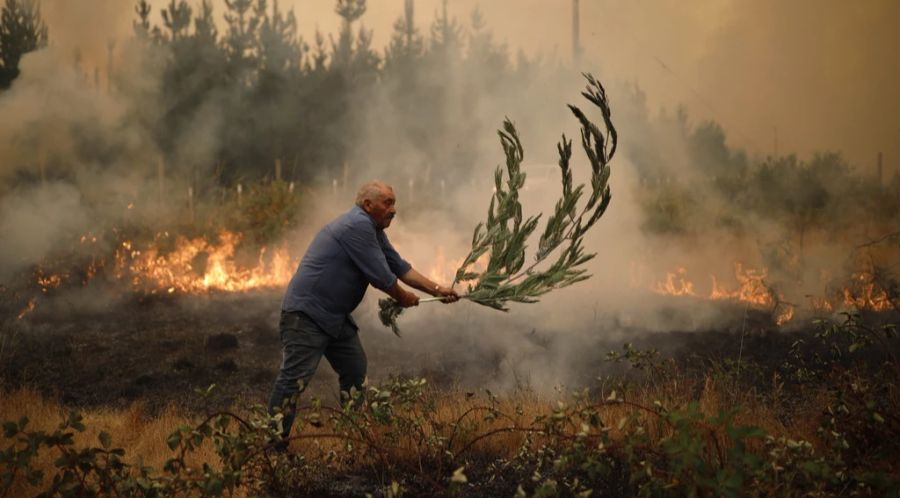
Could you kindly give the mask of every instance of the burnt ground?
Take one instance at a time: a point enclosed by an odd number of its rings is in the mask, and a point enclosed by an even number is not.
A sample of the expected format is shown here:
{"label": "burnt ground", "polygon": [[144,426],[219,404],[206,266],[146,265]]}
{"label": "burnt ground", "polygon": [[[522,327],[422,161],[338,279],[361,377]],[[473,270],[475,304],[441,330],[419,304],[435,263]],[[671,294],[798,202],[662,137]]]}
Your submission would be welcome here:
{"label": "burnt ground", "polygon": [[[8,293],[0,306],[0,387],[10,389],[27,384],[71,407],[126,406],[139,400],[150,412],[171,404],[190,410],[222,408],[238,403],[265,403],[280,362],[280,343],[277,328],[280,291],[258,291],[250,293],[227,293],[198,296],[89,294],[40,296],[34,310],[17,319],[28,300]],[[551,362],[567,371],[566,382],[577,387],[595,385],[598,375],[618,369],[604,360],[608,351],[621,349],[623,336],[640,348],[653,348],[702,368],[713,362],[739,357],[748,364],[780,365],[796,338],[811,335],[811,325],[786,330],[776,327],[768,314],[739,307],[722,312],[734,318],[720,322],[716,329],[655,332],[624,324],[613,324],[618,334],[570,333],[568,342],[559,340],[561,331],[537,330],[526,319],[501,333],[475,320],[451,321],[430,332],[434,338],[417,342],[413,333],[400,340],[373,323],[363,323],[362,339],[368,355],[370,379],[377,382],[390,375],[422,375],[436,385],[475,387],[520,384],[539,381],[533,378],[520,382],[519,374]],[[336,376],[324,359],[307,392],[331,404],[338,399]],[[204,400],[194,392],[215,383],[217,388],[210,399]],[[662,315],[679,313],[678,308],[663,308]],[[681,321],[673,315],[672,324]]]}
{"label": "burnt ground", "polygon": [[[8,292],[0,302],[0,389],[30,386],[72,408],[124,407],[138,401],[149,414],[172,404],[192,413],[265,402],[280,361],[280,343],[276,329],[281,291],[193,296],[175,295],[150,296],[99,292],[39,296],[33,310],[18,318],[29,300]],[[764,389],[772,382],[770,371],[785,362],[792,344],[799,339],[811,339],[815,328],[808,319],[786,328],[774,325],[771,315],[742,306],[715,305],[722,319],[707,327],[684,327],[698,311],[697,305],[674,301],[654,308],[653,317],[594,316],[581,329],[543,330],[528,312],[479,315],[475,305],[441,314],[442,307],[401,320],[404,337],[399,339],[373,322],[372,313],[361,313],[362,339],[368,355],[370,378],[376,383],[390,375],[421,375],[438,387],[518,386],[521,378],[524,386],[540,390],[541,376],[527,377],[529,371],[565,372],[564,380],[574,387],[597,386],[598,375],[628,372],[627,366],[605,362],[606,354],[628,341],[641,349],[655,348],[703,376],[713,367],[741,358],[744,378]],[[381,471],[360,469],[348,474],[321,473],[310,476],[309,489],[295,491],[297,496],[359,496],[366,492],[382,497],[385,484]],[[466,472],[478,486],[469,490],[472,496],[512,495],[516,483],[529,481],[531,475],[504,474],[505,479],[494,479],[490,461],[472,461]],[[305,396],[314,396],[333,406],[338,399],[336,374],[323,361]],[[620,481],[604,483],[611,495],[628,495],[628,478],[623,474]],[[420,475],[403,476],[405,487],[431,489],[432,483],[419,482]],[[898,323],[898,314],[867,315],[866,321]],[[216,383],[212,396],[205,400],[194,391]],[[650,327],[650,323],[671,325],[670,331]],[[793,416],[789,408],[782,415],[787,422]]]}
{"label": "burnt ground", "polygon": [[[7,295],[0,308],[0,388],[11,389],[28,385],[70,407],[125,406],[139,400],[151,413],[171,404],[190,410],[224,408],[237,403],[265,403],[280,364],[281,346],[277,328],[281,291],[259,291],[247,293],[225,293],[196,296],[182,295],[99,295],[84,303],[85,295],[38,296],[36,307],[18,319],[29,299]],[[433,361],[434,353],[407,351],[402,341],[382,330],[363,331],[363,341],[368,356],[370,378],[379,379],[391,375],[423,375],[440,385],[454,385],[459,377],[453,373],[470,364],[489,365],[495,360],[493,351],[477,352],[464,358]],[[327,403],[338,399],[337,377],[324,358],[305,395],[318,397]],[[195,391],[217,384],[212,396],[204,401]]]}

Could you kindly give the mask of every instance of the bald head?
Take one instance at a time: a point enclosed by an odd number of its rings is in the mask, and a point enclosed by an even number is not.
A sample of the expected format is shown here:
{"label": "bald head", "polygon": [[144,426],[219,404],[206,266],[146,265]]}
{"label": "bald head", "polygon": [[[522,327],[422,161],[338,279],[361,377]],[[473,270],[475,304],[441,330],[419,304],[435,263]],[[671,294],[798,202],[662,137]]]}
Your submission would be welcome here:
{"label": "bald head", "polygon": [[387,228],[391,222],[396,213],[395,206],[396,199],[392,188],[384,182],[379,180],[372,180],[362,185],[357,193],[356,200],[356,204],[372,217],[377,226],[382,229]]}
{"label": "bald head", "polygon": [[361,186],[357,193],[355,203],[362,208],[365,200],[376,202],[380,197],[389,193],[393,194],[392,187],[386,183],[380,180],[371,180]]}

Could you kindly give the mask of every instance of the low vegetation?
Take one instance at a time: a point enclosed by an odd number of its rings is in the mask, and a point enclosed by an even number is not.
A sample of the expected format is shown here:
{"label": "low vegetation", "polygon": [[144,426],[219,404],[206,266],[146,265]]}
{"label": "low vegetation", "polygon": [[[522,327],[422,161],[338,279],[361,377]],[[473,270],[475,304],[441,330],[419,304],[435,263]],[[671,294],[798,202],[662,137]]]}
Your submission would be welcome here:
{"label": "low vegetation", "polygon": [[900,487],[900,437],[896,327],[866,323],[858,315],[846,314],[839,321],[818,321],[815,332],[794,344],[781,365],[768,366],[739,359],[694,363],[663,358],[658,352],[626,346],[607,359],[630,366],[624,372],[600,379],[597,387],[572,393],[552,402],[526,390],[505,394],[433,389],[424,378],[397,378],[355,394],[358,404],[333,408],[313,399],[302,408],[289,449],[280,453],[273,442],[280,414],[271,419],[260,405],[190,416],[170,409],[151,419],[137,404],[126,410],[62,414],[63,408],[26,389],[2,395],[3,440],[0,470],[0,496],[109,496],[271,496],[294,495],[321,496],[578,496],[603,495],[784,496],[817,495],[896,496]]}

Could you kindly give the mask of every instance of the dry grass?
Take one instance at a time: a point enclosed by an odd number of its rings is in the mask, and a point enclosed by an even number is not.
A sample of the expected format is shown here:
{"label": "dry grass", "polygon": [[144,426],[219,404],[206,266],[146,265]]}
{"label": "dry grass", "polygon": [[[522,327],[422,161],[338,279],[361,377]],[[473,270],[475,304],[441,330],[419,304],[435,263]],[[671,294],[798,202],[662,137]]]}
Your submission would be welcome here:
{"label": "dry grass", "polygon": [[[627,396],[627,402],[651,408],[657,400],[665,406],[674,407],[696,402],[704,414],[711,415],[737,408],[735,423],[758,426],[775,437],[783,436],[815,442],[819,415],[826,399],[817,399],[804,410],[810,417],[794,417],[790,426],[785,426],[778,416],[778,407],[763,402],[747,390],[737,390],[726,382],[708,378],[696,380],[674,378],[647,386]],[[550,415],[557,402],[526,391],[511,392],[492,401],[486,395],[468,393],[460,389],[442,390],[428,389],[422,397],[433,402],[433,412],[424,416],[423,434],[453,438],[452,451],[458,451],[478,436],[495,430],[512,427],[530,428],[538,416]],[[197,422],[194,418],[171,407],[150,417],[139,402],[125,409],[90,409],[82,412],[87,431],[76,435],[76,445],[97,446],[99,433],[104,430],[112,436],[113,446],[126,449],[125,461],[135,465],[148,465],[158,470],[173,454],[166,444],[166,437],[178,426]],[[65,415],[66,409],[29,388],[0,393],[0,420],[15,420],[26,415],[30,420],[30,429],[53,431]],[[645,427],[651,437],[658,440],[670,434],[670,430],[653,415],[630,404],[601,403],[599,412],[604,422],[612,428],[610,434],[615,441],[623,436],[616,423],[624,417],[631,417],[632,421]],[[374,442],[388,448],[387,455],[372,456],[369,465],[386,456],[393,462],[405,462],[412,468],[423,465],[423,454],[427,452],[419,439],[407,432],[397,441],[387,441],[384,433],[392,428],[376,426],[369,434]],[[292,441],[291,452],[304,455],[310,461],[341,455],[345,440],[330,437],[314,438],[334,431],[327,424],[321,428],[303,427],[304,438]],[[510,458],[518,451],[525,439],[525,432],[501,431],[467,448],[469,455],[494,458]],[[213,447],[207,444],[192,456],[191,461],[215,464],[219,461]],[[52,476],[54,456],[45,452],[35,464]],[[22,483],[18,483],[11,496],[30,494]],[[486,419],[490,406],[502,415],[493,419]],[[580,421],[572,421],[572,434],[579,430]],[[398,416],[422,415],[416,412],[398,413]],[[362,463],[358,458],[348,460],[350,465]],[[724,438],[724,434],[714,433],[711,437]],[[423,406],[414,405],[412,410],[423,410]],[[237,408],[239,414],[248,412]]]}
{"label": "dry grass", "polygon": [[[150,418],[145,412],[142,404],[138,402],[125,409],[95,409],[79,411],[84,418],[86,431],[74,434],[76,447],[99,446],[99,435],[103,430],[111,436],[114,446],[126,449],[126,461],[135,465],[146,465],[160,470],[172,453],[166,443],[167,436],[178,426],[191,423],[191,418],[170,407]],[[18,420],[25,415],[29,420],[28,429],[53,432],[64,419],[69,411],[55,401],[46,398],[34,390],[25,388],[10,392],[0,391],[0,420]],[[33,466],[44,470],[46,483],[53,472],[53,460],[58,456],[44,450],[38,456]],[[190,458],[195,462],[216,462],[216,452],[210,445],[205,445]],[[10,490],[10,496],[28,496],[32,494],[24,484],[20,482]]]}

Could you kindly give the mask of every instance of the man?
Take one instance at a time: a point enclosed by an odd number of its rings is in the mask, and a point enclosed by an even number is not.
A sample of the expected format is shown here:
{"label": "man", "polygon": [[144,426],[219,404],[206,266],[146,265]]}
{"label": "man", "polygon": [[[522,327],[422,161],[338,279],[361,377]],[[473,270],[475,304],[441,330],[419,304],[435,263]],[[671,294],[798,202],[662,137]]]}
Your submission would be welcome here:
{"label": "man", "polygon": [[358,336],[358,328],[350,313],[358,306],[370,284],[397,300],[404,307],[418,306],[419,298],[401,286],[399,282],[437,297],[448,303],[457,301],[459,297],[453,289],[438,285],[415,270],[393,248],[384,232],[396,214],[396,199],[392,187],[380,181],[370,181],[359,189],[354,207],[322,228],[310,245],[290,283],[283,301],[279,327],[283,348],[283,361],[269,400],[269,413],[284,408],[282,437],[287,440],[294,418],[296,396],[312,377],[323,354],[338,374],[342,400],[347,400],[351,389],[361,390],[366,377],[367,359]]}

